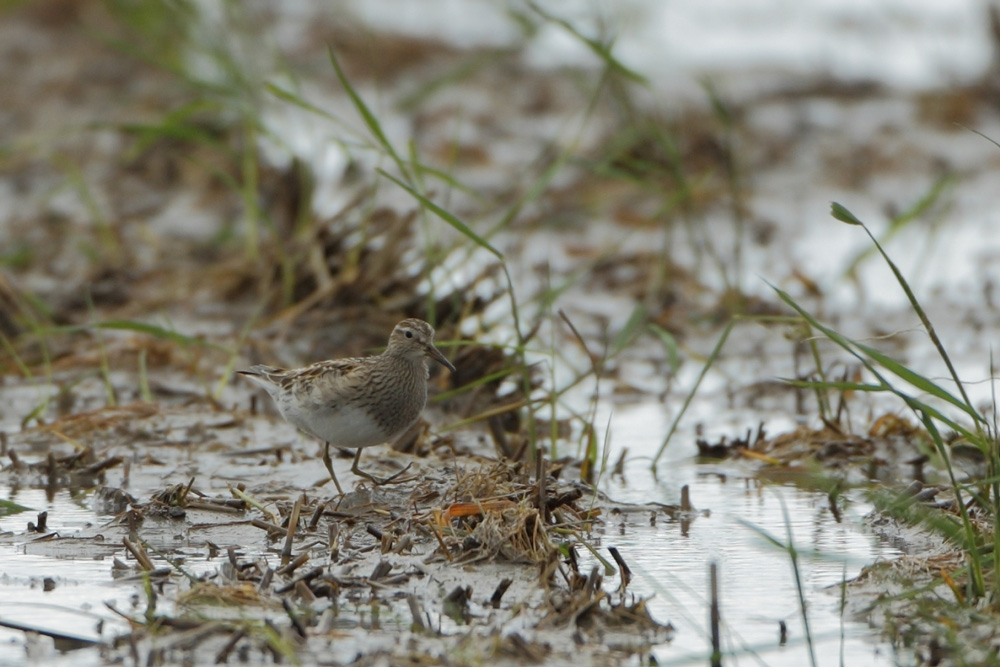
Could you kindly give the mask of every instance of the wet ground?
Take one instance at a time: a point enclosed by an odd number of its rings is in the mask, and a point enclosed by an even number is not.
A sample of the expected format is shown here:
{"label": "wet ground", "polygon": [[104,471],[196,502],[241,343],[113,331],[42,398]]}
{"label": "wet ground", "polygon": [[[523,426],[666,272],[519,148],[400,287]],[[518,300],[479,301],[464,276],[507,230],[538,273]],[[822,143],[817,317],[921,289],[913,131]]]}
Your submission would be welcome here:
{"label": "wet ground", "polygon": [[[922,587],[949,604],[960,597],[962,559],[930,530],[897,522],[881,491],[948,509],[947,481],[913,415],[891,396],[848,391],[820,395],[782,380],[864,378],[856,361],[796,322],[769,283],[787,291],[820,319],[937,379],[948,375],[899,288],[862,231],[829,218],[829,201],[840,200],[872,227],[918,292],[978,406],[990,406],[990,335],[999,325],[990,196],[1000,152],[986,137],[1000,137],[988,35],[968,32],[986,8],[965,7],[948,21],[910,20],[913,38],[968,33],[964,49],[916,72],[887,57],[865,77],[835,58],[829,68],[781,67],[782,58],[715,59],[670,41],[693,69],[661,69],[638,57],[635,16],[660,11],[629,4],[618,51],[586,40],[612,28],[580,9],[512,5],[491,30],[471,15],[431,31],[417,2],[379,16],[347,3],[331,14],[305,2],[277,10],[201,3],[192,14],[170,5],[51,1],[5,7],[0,29],[0,85],[20,92],[0,109],[0,332],[2,336],[0,530],[0,662],[7,664],[282,662],[309,664],[637,664],[705,664],[711,650],[709,565],[717,566],[722,649],[729,663],[884,665],[956,660],[955,644],[989,655],[992,632],[946,638],[904,601]],[[375,488],[351,476],[349,456],[333,460],[348,495],[338,498],[319,459],[320,445],[281,421],[266,397],[232,374],[253,362],[286,365],[379,351],[396,320],[412,316],[432,321],[457,374],[434,371],[425,421],[397,447],[366,450],[362,465],[384,476],[410,465],[400,484]],[[961,460],[963,476],[984,477],[982,461]],[[797,17],[813,30],[831,18],[820,12]],[[871,565],[893,562],[906,568],[906,580]],[[735,320],[718,358],[712,351]]]}

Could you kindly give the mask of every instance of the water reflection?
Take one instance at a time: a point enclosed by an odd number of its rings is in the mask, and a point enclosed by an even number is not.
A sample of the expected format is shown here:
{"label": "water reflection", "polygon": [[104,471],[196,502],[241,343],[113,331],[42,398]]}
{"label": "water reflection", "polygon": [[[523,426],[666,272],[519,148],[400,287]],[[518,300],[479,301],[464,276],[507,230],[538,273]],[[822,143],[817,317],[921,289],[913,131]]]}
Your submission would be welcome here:
{"label": "water reflection", "polygon": [[724,651],[739,655],[758,654],[768,665],[801,665],[809,662],[795,573],[788,552],[772,542],[795,545],[814,647],[819,665],[851,664],[894,665],[889,647],[874,640],[867,623],[841,616],[838,584],[857,575],[866,564],[900,555],[899,551],[881,542],[866,529],[860,518],[871,509],[859,496],[848,496],[838,521],[825,492],[805,490],[790,484],[776,485],[747,476],[738,466],[706,466],[677,458],[669,466],[669,477],[653,477],[647,461],[634,461],[625,468],[624,479],[609,479],[605,488],[612,497],[638,502],[678,503],[683,485],[687,485],[695,511],[691,519],[650,518],[649,512],[625,512],[610,519],[606,534],[599,540],[602,547],[616,547],[634,574],[629,590],[640,595],[653,595],[648,606],[655,620],[672,623],[677,629],[675,641],[654,651],[661,664],[704,661],[710,649],[708,634],[708,564],[718,565]]}

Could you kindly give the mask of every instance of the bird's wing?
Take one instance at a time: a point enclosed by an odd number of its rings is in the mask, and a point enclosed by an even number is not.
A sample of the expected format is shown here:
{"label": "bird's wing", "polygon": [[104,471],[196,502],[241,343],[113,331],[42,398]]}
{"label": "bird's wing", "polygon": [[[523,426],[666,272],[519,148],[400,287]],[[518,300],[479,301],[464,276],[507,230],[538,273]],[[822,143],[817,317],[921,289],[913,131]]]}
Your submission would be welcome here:
{"label": "bird's wing", "polygon": [[328,403],[342,395],[354,395],[358,388],[365,380],[366,374],[364,369],[368,364],[365,358],[347,358],[334,360],[321,361],[302,368],[286,372],[281,381],[285,390],[293,393],[302,404],[311,403],[317,404]]}

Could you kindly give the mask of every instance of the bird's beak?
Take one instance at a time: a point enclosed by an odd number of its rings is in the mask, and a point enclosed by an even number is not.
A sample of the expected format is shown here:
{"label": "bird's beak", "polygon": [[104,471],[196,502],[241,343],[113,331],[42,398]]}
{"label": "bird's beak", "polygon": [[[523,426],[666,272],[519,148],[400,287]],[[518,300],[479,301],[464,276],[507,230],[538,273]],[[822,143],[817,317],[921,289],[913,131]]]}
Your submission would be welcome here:
{"label": "bird's beak", "polygon": [[433,344],[429,344],[426,349],[427,355],[436,361],[448,368],[452,373],[456,372],[456,368],[454,366]]}

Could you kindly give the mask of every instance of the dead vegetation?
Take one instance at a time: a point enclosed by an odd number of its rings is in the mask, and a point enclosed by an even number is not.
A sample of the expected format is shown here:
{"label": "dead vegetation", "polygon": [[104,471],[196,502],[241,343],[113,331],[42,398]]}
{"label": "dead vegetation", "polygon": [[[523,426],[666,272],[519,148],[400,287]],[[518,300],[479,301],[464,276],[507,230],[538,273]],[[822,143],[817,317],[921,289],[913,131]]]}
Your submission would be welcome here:
{"label": "dead vegetation", "polygon": [[[67,537],[47,532],[43,516],[24,533],[7,537],[29,541],[29,551],[81,553],[96,549],[113,557],[112,572],[119,581],[135,581],[146,599],[134,609],[109,608],[132,628],[103,644],[105,659],[136,659],[152,664],[226,659],[232,655],[292,658],[307,662],[326,651],[330,642],[388,629],[380,618],[408,617],[393,631],[438,654],[463,634],[465,650],[515,662],[565,654],[568,638],[623,656],[646,651],[670,637],[670,629],[653,620],[623,579],[615,594],[605,592],[603,566],[583,570],[577,551],[602,532],[606,502],[594,498],[587,486],[561,481],[564,465],[542,462],[538,478],[531,463],[422,455],[420,473],[393,487],[360,486],[343,497],[295,490],[294,480],[322,470],[316,457],[296,454],[297,445],[280,467],[287,482],[223,484],[218,478],[191,478],[146,494],[104,484],[95,492],[95,509],[111,519]],[[128,459],[131,473],[124,478],[130,487],[145,488],[164,471],[183,465],[186,450],[220,442],[235,452],[240,446],[231,424],[218,419],[214,426],[191,431],[182,425],[205,408],[196,404],[165,411],[145,403],[69,417],[13,436],[7,445],[12,458],[2,477],[10,485],[102,485],[103,471]],[[241,454],[229,477],[271,466],[273,451]],[[530,619],[531,641],[521,633],[499,637],[497,630],[515,617]],[[25,465],[13,451],[27,452],[29,448],[50,453],[41,462]],[[78,442],[101,443],[102,460],[89,448],[66,455],[56,454]],[[377,644],[357,650],[368,659],[387,654]],[[237,420],[264,419],[237,415]]]}
{"label": "dead vegetation", "polygon": [[[24,530],[0,535],[0,545],[51,558],[108,558],[109,576],[136,592],[132,603],[109,608],[124,624],[95,640],[51,632],[51,637],[100,650],[104,661],[158,664],[269,660],[366,664],[608,662],[642,660],[673,635],[630,590],[629,554],[600,546],[615,505],[592,489],[603,469],[601,428],[593,422],[601,382],[611,382],[614,399],[649,391],[627,362],[653,366],[657,392],[670,393],[680,350],[697,359],[699,341],[735,314],[770,317],[788,312],[740,285],[742,247],[776,245],[776,226],[749,206],[747,173],[789,161],[808,122],[781,136],[749,127],[755,104],[885,94],[862,87],[783,91],[735,105],[717,96],[668,116],[637,110],[611,63],[594,93],[566,73],[529,71],[513,50],[459,49],[435,41],[365,33],[316,21],[286,55],[294,77],[262,66],[267,49],[241,39],[238,29],[205,45],[171,3],[117,3],[45,1],[4,8],[3,35],[37,35],[43,48],[15,39],[0,40],[0,79],[14,95],[0,120],[14,129],[0,151],[0,176],[14,200],[0,253],[0,368],[7,432],[0,432],[0,485],[72,493],[101,523],[60,535],[40,511]],[[265,362],[291,366],[323,358],[366,354],[384,345],[385,332],[404,316],[430,320],[459,372],[433,377],[429,418],[375,466],[414,462],[414,471],[393,489],[360,486],[343,498],[331,498],[314,444],[278,424],[228,377],[242,363]],[[771,437],[763,431],[697,445],[702,456],[748,461],[754,476],[821,487],[838,522],[841,485],[913,479],[882,511],[900,517],[927,506],[955,513],[922,429],[888,413],[864,433],[835,421]],[[837,142],[819,160],[833,182],[853,186],[903,162],[895,152]],[[972,89],[957,96],[920,96],[917,110],[935,124],[971,116],[983,100]],[[339,150],[332,177],[293,135],[317,116],[330,123],[310,130],[310,142]],[[696,514],[687,501],[681,510],[650,504],[651,524],[664,512],[686,532]],[[593,126],[570,138],[559,128],[581,108],[593,114]],[[968,583],[953,560],[928,564],[948,575],[954,597]],[[789,279],[813,300],[824,295],[809,275],[791,266]],[[592,403],[569,404],[563,393],[594,382]],[[717,243],[719,216],[732,223],[733,252]],[[334,76],[327,46],[334,53],[357,92]],[[415,198],[385,177],[406,170]],[[190,60],[210,62],[218,79],[189,70]],[[379,106],[368,120],[348,92]],[[576,295],[571,318],[555,302],[567,292]],[[968,507],[977,528],[989,529],[973,498]],[[273,110],[301,112],[273,125]],[[965,447],[970,471],[984,463]],[[625,448],[612,474],[624,478]],[[555,365],[572,376],[558,386]],[[749,150],[737,153],[737,129]],[[694,261],[677,261],[679,245]]]}

